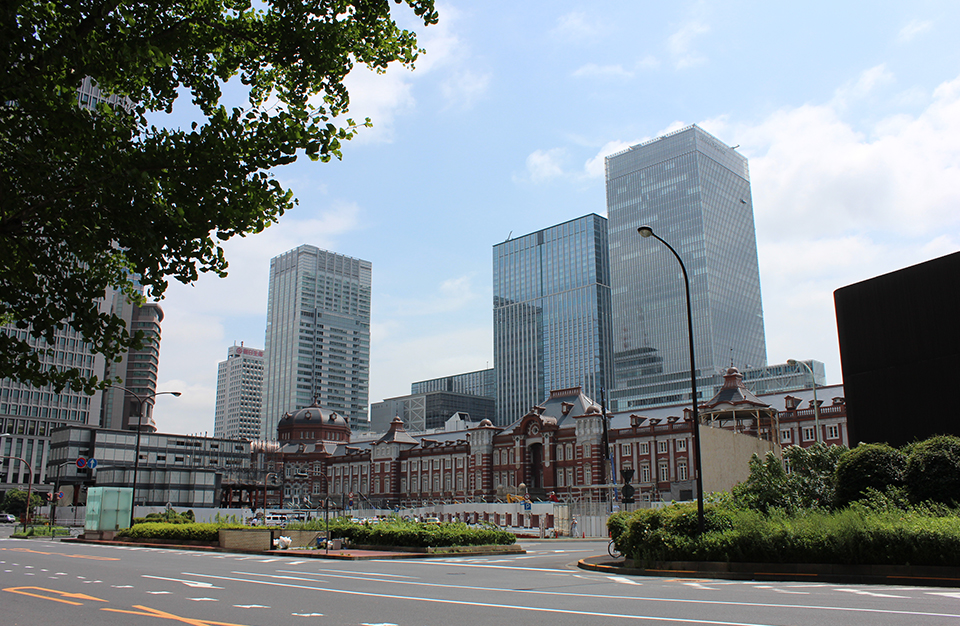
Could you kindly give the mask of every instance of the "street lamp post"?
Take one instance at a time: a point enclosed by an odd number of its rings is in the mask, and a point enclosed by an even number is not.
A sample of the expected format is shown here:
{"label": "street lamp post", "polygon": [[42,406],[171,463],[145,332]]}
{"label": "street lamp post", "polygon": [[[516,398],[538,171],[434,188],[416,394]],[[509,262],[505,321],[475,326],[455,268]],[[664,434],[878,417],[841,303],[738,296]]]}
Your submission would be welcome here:
{"label": "street lamp post", "polygon": [[810,374],[813,394],[813,400],[815,423],[815,443],[821,443],[820,415],[819,414],[819,403],[817,397],[817,389],[815,375],[810,365],[805,362],[792,359],[788,359],[787,364],[794,367],[801,364]]}
{"label": "street lamp post", "polygon": [[154,398],[159,395],[172,395],[178,398],[182,393],[178,391],[171,391],[151,392],[141,395],[123,386],[114,384],[108,386],[111,387],[121,389],[133,396],[137,399],[137,414],[138,418],[136,436],[134,468],[132,485],[130,523],[129,526],[133,526],[134,515],[139,464],[139,455],[143,422],[143,410],[146,399]]}
{"label": "street lamp post", "polygon": [[[32,465],[23,458],[11,455],[5,455],[0,458],[7,458],[17,460],[26,465],[28,470],[27,487],[26,508],[23,521],[24,523],[24,528],[29,523],[30,515],[33,471],[32,469]],[[8,437],[8,434],[0,435],[0,439]]]}
{"label": "street lamp post", "polygon": [[266,523],[267,499],[267,486],[271,476],[277,479],[277,473],[270,472],[264,475],[263,498],[263,503],[264,523]]}
{"label": "street lamp post", "polygon": [[695,463],[696,461],[696,477],[698,516],[698,531],[701,535],[704,531],[704,504],[702,478],[700,426],[699,422],[695,359],[690,284],[687,271],[682,259],[672,246],[656,234],[650,226],[644,225],[638,228],[638,233],[645,238],[653,237],[666,246],[677,260],[681,268],[685,286],[690,368]]}

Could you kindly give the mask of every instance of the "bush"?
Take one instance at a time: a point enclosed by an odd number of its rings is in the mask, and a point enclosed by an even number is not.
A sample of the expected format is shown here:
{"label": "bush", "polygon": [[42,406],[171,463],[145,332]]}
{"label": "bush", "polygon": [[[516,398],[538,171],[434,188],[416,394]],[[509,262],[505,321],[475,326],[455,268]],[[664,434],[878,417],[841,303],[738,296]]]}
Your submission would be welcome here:
{"label": "bush", "polygon": [[869,488],[883,493],[889,487],[903,486],[906,467],[906,459],[902,452],[886,444],[867,443],[859,445],[843,454],[837,464],[835,473],[837,505],[842,507],[865,496]]}
{"label": "bush", "polygon": [[192,541],[215,542],[219,540],[219,529],[224,528],[246,528],[241,524],[193,523],[148,522],[136,524],[130,528],[118,530],[116,537],[128,537],[134,539],[166,539],[176,541]]}
{"label": "bush", "polygon": [[690,505],[675,505],[659,510],[640,510],[630,516],[620,547],[629,558],[648,566],[658,561],[717,561],[724,562],[925,565],[954,566],[960,559],[960,516],[931,516],[929,511],[896,509],[878,510],[857,503],[841,511],[808,510],[798,515],[789,515],[777,508],[765,514],[759,511],[718,506],[705,513],[706,531],[701,535],[696,535],[695,512]]}
{"label": "bush", "polygon": [[[405,520],[398,517],[391,517],[374,525],[352,523],[349,518],[340,518],[330,521],[330,537],[345,539],[354,545],[400,546],[416,547],[438,547],[492,545],[513,545],[516,541],[515,535],[491,525],[474,527],[458,522],[435,524],[426,524]],[[290,524],[287,528],[296,529],[322,530],[327,526],[323,520],[312,520],[308,522]]]}
{"label": "bush", "polygon": [[937,502],[953,506],[960,504],[960,438],[946,435],[933,437],[912,446],[906,462],[905,481],[911,500],[916,503],[926,501]]}

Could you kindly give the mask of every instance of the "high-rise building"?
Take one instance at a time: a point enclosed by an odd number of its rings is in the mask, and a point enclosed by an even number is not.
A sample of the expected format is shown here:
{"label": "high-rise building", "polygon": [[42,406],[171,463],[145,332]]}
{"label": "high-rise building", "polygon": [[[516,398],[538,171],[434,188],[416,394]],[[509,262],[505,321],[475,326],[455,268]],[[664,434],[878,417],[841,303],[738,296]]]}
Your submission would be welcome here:
{"label": "high-rise building", "polygon": [[479,395],[492,398],[496,397],[495,368],[481,370],[415,382],[411,384],[411,394],[418,394],[441,391],[463,394]]}
{"label": "high-rise building", "polygon": [[[154,395],[157,390],[157,382],[161,333],[161,323],[163,319],[163,311],[157,303],[146,303],[142,306],[130,303],[122,293],[118,292],[113,299],[113,312],[126,320],[131,332],[142,331],[144,339],[142,348],[129,350],[121,360],[108,364],[105,378],[119,377],[123,388],[115,387],[105,390],[99,422],[101,427],[111,429],[136,429],[139,421],[146,429],[156,431],[156,425],[153,418]],[[136,395],[145,399],[142,406]]]}
{"label": "high-rise building", "polygon": [[[32,467],[34,474],[30,483],[40,483],[46,478],[50,444],[50,436],[55,428],[66,425],[101,426],[116,429],[135,428],[139,404],[135,397],[118,386],[89,395],[67,387],[57,392],[50,386],[39,388],[11,379],[0,379],[0,432],[11,435],[0,442],[0,455],[21,457]],[[120,378],[123,386],[144,397],[156,390],[159,355],[160,329],[163,313],[158,304],[150,303],[139,306],[129,302],[123,293],[108,288],[106,296],[97,303],[101,314],[114,314],[123,319],[131,331],[144,331],[144,340],[142,349],[132,349],[113,362],[108,362],[102,354],[96,353],[77,331],[67,326],[56,331],[52,342],[32,337],[29,328],[19,329],[13,324],[0,326],[0,333],[14,336],[29,342],[41,363],[55,367],[75,367],[86,377],[96,376],[101,379]],[[0,492],[8,487],[24,487],[29,474],[24,463],[5,458],[0,464]],[[143,424],[149,428],[153,426],[152,400],[143,405]]]}
{"label": "high-rise building", "polygon": [[691,126],[633,147],[606,158],[606,186],[610,241],[615,381],[611,395],[613,409],[622,411],[635,407],[649,407],[690,401],[690,370],[685,287],[678,262],[667,248],[653,239],[640,239],[637,228],[649,224],[657,235],[670,243],[684,261],[690,280],[697,377],[708,379],[734,365],[742,370],[766,366],[765,338],[752,200],[747,159],[697,126]]}
{"label": "high-rise building", "polygon": [[587,396],[599,398],[612,368],[610,329],[610,280],[607,239],[607,220],[595,213],[495,245],[493,250],[494,340],[494,368],[496,372],[497,424],[510,424],[550,396],[552,390],[580,387]]}
{"label": "high-rise building", "polygon": [[310,245],[302,245],[271,260],[264,356],[263,401],[261,413],[261,439],[276,439],[279,420],[285,413],[311,406],[315,399],[325,408],[346,417],[354,429],[362,429],[368,423],[368,403],[371,287],[372,267],[370,262],[323,250]]}
{"label": "high-rise building", "polygon": [[219,438],[256,440],[260,438],[264,350],[245,347],[242,343],[228,348],[227,359],[218,364],[217,393],[215,412],[214,437]]}

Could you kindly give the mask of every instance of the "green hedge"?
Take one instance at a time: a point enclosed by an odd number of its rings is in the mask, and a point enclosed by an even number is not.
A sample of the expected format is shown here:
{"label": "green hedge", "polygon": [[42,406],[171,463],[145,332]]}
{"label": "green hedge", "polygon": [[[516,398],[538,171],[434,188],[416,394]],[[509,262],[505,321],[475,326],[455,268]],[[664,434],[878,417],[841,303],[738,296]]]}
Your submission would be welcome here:
{"label": "green hedge", "polygon": [[698,537],[696,533],[696,505],[684,504],[658,509],[646,509],[635,512],[625,521],[621,518],[608,525],[613,535],[615,529],[623,529],[614,538],[622,552],[640,564],[650,564],[657,561],[714,561],[729,562],[927,565],[954,566],[960,563],[960,516],[930,516],[917,511],[889,510],[879,511],[856,505],[838,512],[813,511],[791,516],[778,511],[767,514],[758,511],[732,509],[719,505],[709,506],[705,511],[706,532]]}
{"label": "green hedge", "polygon": [[178,541],[195,541],[216,542],[219,538],[219,529],[224,528],[247,528],[241,524],[195,523],[171,523],[149,522],[136,524],[130,528],[120,530],[115,536],[120,537],[126,537],[134,539],[166,539]]}
{"label": "green hedge", "polygon": [[[435,524],[426,524],[394,518],[383,520],[376,524],[360,524],[351,522],[348,518],[339,518],[330,522],[331,537],[345,539],[355,545],[426,547],[474,546],[483,545],[513,545],[517,539],[512,533],[498,529],[494,526],[474,527],[458,522]],[[326,526],[322,519],[304,523],[292,523],[287,527],[293,529],[323,530]]]}

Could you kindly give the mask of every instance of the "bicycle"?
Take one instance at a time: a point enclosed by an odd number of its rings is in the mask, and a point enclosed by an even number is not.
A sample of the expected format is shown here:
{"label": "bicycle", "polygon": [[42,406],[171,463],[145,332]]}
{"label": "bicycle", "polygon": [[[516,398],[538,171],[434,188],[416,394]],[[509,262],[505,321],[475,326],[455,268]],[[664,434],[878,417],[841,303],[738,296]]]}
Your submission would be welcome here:
{"label": "bicycle", "polygon": [[612,538],[607,546],[608,554],[613,558],[618,559],[623,556],[617,547],[614,540]]}

